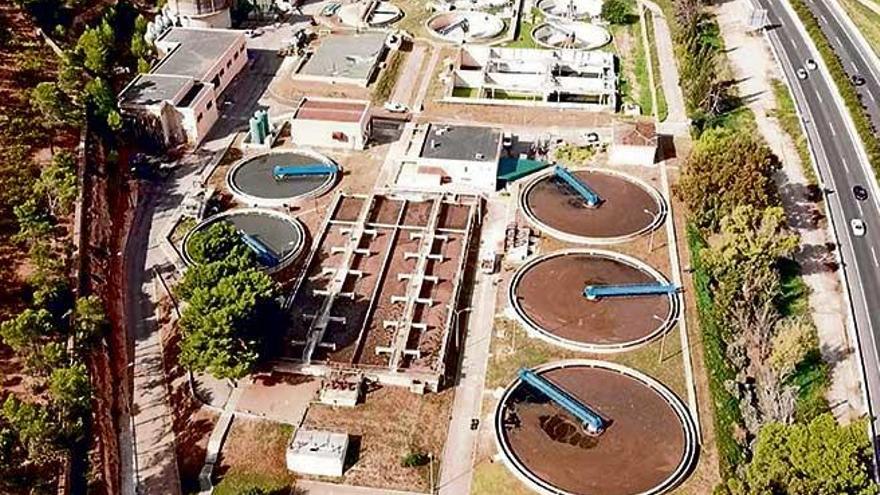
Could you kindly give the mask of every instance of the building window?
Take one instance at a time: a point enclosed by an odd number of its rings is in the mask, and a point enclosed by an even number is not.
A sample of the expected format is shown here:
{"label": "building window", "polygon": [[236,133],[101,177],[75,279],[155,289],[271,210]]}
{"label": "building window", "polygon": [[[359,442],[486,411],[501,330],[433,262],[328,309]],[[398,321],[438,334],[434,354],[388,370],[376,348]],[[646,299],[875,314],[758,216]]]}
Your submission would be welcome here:
{"label": "building window", "polygon": [[201,122],[203,117],[202,113],[199,113],[197,116],[197,123],[199,123]]}
{"label": "building window", "polygon": [[213,101],[209,100],[206,106],[206,109],[210,110],[213,106]]}
{"label": "building window", "polygon": [[231,66],[232,60],[228,60],[226,66],[228,69]]}
{"label": "building window", "polygon": [[235,52],[233,56],[233,60],[237,60],[239,56],[239,52]]}
{"label": "building window", "polygon": [[225,73],[225,69],[222,69],[222,67],[218,75],[219,78],[222,79]]}

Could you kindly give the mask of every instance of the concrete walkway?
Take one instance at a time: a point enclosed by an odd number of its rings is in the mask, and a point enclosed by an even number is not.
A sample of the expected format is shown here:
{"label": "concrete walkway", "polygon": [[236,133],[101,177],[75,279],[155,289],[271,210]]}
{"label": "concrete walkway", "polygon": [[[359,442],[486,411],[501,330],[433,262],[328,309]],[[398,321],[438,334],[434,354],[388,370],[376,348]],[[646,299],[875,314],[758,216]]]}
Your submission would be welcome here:
{"label": "concrete walkway", "polygon": [[413,45],[412,51],[407,56],[406,61],[399,75],[390,101],[404,104],[408,106],[412,105],[411,98],[413,95],[413,91],[422,73],[420,71],[425,55],[427,47],[423,44]]}
{"label": "concrete walkway", "polygon": [[[495,314],[498,275],[486,276],[478,273],[470,305],[471,309],[458,384],[456,390],[448,432],[442,458],[438,494],[443,495],[465,495],[470,494],[478,433],[470,428],[470,420],[481,417],[481,407]],[[496,199],[488,203],[481,239],[481,245],[498,245],[503,239],[507,215],[506,202]]]}
{"label": "concrete walkway", "polygon": [[661,86],[667,101],[668,113],[667,119],[663,122],[663,126],[670,135],[687,135],[689,131],[689,120],[686,113],[684,98],[679,83],[679,75],[675,57],[673,42],[667,20],[659,6],[648,0],[642,0],[643,6],[652,12],[652,17],[658,58],[659,62]]}
{"label": "concrete walkway", "polygon": [[801,237],[801,250],[794,256],[802,268],[804,281],[810,289],[809,301],[814,322],[817,328],[823,357],[832,365],[832,382],[827,393],[827,398],[837,419],[846,422],[863,414],[865,409],[860,388],[860,375],[856,356],[852,351],[846,327],[846,308],[838,274],[829,264],[835,258],[826,246],[834,244],[826,226],[815,220],[826,213],[808,199],[808,184],[794,144],[770,115],[777,105],[770,82],[773,78],[784,80],[780,70],[764,37],[746,34],[746,26],[750,3],[746,0],[733,0],[718,6],[717,17],[728,51],[728,58],[737,81],[740,95],[755,115],[758,129],[765,138],[773,152],[783,161],[783,168],[777,179],[790,225]]}

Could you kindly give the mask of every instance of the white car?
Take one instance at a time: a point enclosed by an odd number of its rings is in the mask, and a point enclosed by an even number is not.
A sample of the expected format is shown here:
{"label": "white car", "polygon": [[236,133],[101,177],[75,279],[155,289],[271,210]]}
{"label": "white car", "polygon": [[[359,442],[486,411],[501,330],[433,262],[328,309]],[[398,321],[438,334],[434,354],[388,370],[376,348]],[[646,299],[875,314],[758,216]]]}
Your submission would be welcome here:
{"label": "white car", "polygon": [[798,68],[796,72],[798,79],[805,80],[807,77],[807,71],[803,68]]}
{"label": "white car", "polygon": [[853,234],[856,237],[863,237],[866,232],[866,226],[863,220],[858,218],[856,219],[852,219],[850,223]]}
{"label": "white car", "polygon": [[408,107],[402,103],[389,101],[383,105],[384,109],[392,113],[404,113],[408,111]]}
{"label": "white car", "polygon": [[812,71],[816,70],[818,66],[814,59],[807,59],[805,62],[806,67],[810,70]]}

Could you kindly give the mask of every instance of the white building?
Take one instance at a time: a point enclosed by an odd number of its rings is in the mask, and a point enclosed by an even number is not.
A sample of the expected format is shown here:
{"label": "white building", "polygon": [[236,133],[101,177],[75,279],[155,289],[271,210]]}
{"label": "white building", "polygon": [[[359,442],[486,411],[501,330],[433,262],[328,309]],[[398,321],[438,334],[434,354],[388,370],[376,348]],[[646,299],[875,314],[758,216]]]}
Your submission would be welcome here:
{"label": "white building", "polygon": [[182,26],[187,27],[216,28],[227,28],[231,27],[230,5],[233,0],[168,0],[166,7],[171,14],[178,18]]}
{"label": "white building", "polygon": [[360,150],[365,148],[370,132],[370,102],[363,100],[352,100],[304,97],[290,119],[291,129],[291,141],[296,145]]}
{"label": "white building", "polygon": [[504,48],[468,45],[460,49],[446,101],[462,103],[535,106],[592,110],[615,110],[617,105],[617,78],[614,68],[614,57],[613,53],[595,50]]}
{"label": "white building", "polygon": [[286,450],[286,463],[289,470],[299,473],[311,475],[341,477],[344,471],[346,454],[348,449],[349,439],[348,434],[317,430],[297,429],[291,439]]}
{"label": "white building", "polygon": [[613,128],[612,142],[609,148],[609,163],[613,165],[630,165],[651,166],[655,164],[658,146],[658,139],[655,124],[649,121],[640,121],[640,122],[616,124]]}
{"label": "white building", "polygon": [[173,146],[184,143],[195,146],[202,141],[218,118],[217,99],[248,62],[243,32],[223,29],[181,28],[171,28],[156,40],[155,45],[163,57],[148,74],[141,74],[125,87],[119,96],[119,106],[128,120],[134,122],[134,132],[153,137],[165,145]]}
{"label": "white building", "polygon": [[501,132],[495,128],[487,127],[438,124],[431,124],[415,134],[410,148],[418,151],[418,158],[404,160],[397,180],[398,184],[415,189],[440,190],[463,193],[490,193],[497,189],[498,168],[502,145]]}

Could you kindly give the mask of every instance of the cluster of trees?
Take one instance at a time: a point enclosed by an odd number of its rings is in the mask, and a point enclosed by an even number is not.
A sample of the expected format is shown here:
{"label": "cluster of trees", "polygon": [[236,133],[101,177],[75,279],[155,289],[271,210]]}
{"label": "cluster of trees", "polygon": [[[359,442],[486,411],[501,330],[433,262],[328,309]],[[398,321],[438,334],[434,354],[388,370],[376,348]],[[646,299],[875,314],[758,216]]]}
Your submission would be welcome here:
{"label": "cluster of trees", "polygon": [[180,362],[184,367],[193,371],[207,372],[219,378],[239,379],[251,372],[259,359],[271,345],[277,328],[284,327],[280,301],[280,287],[262,269],[254,254],[241,240],[240,235],[232,225],[226,222],[215,222],[203,230],[193,235],[188,244],[189,252],[196,263],[189,268],[174,291],[185,304],[180,321],[182,336],[180,347]]}
{"label": "cluster of trees", "polygon": [[601,17],[612,24],[621,25],[634,23],[636,17],[633,12],[634,4],[631,0],[604,0],[601,9]]}
{"label": "cluster of trees", "polygon": [[[795,304],[805,293],[792,294],[793,278],[791,257],[798,247],[799,239],[786,227],[786,219],[773,178],[780,165],[768,147],[748,129],[715,128],[704,131],[686,162],[676,192],[688,206],[690,218],[689,242],[692,252],[697,301],[713,398],[722,477],[727,481],[716,489],[717,494],[736,495],[755,493],[802,494],[811,493],[874,493],[866,470],[868,439],[858,426],[842,428],[827,414],[828,406],[823,396],[828,380],[827,367],[819,355],[817,334],[803,301]],[[820,470],[825,455],[839,457],[834,469]],[[810,433],[828,443],[813,453]],[[812,487],[832,487],[816,491]]]}
{"label": "cluster of trees", "polygon": [[730,93],[730,83],[722,79],[719,69],[723,56],[723,42],[717,22],[705,9],[703,0],[677,0],[674,4],[674,40],[678,56],[681,86],[684,94],[687,111],[693,122],[695,131],[699,133],[704,129],[716,126],[719,118],[734,107],[735,100]]}

